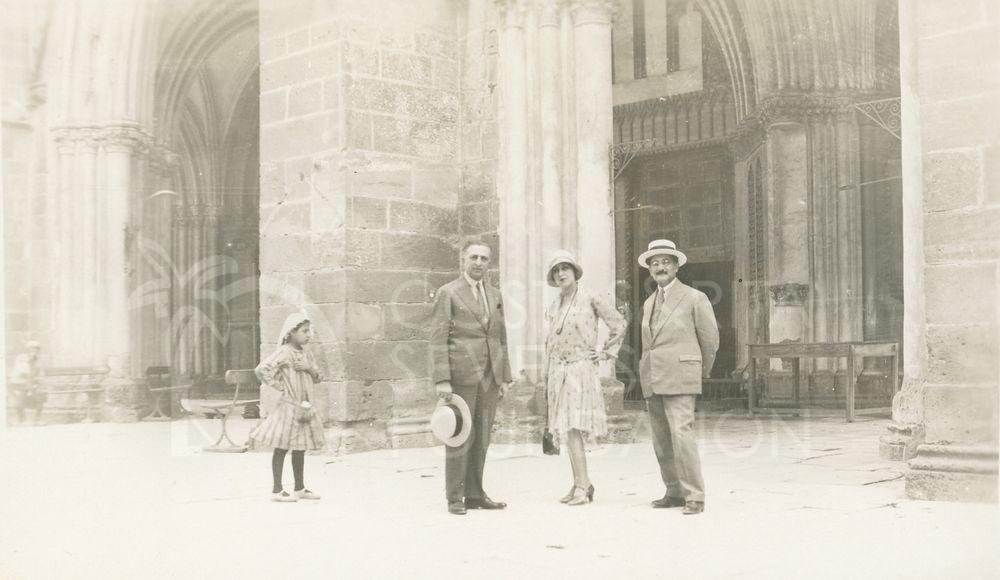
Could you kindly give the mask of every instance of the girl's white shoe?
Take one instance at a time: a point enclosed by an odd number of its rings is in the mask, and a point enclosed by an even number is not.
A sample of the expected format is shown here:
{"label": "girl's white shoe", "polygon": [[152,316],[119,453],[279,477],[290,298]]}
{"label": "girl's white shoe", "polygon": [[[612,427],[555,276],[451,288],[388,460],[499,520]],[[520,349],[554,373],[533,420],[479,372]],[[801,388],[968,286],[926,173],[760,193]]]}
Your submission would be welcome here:
{"label": "girl's white shoe", "polygon": [[321,496],[307,489],[302,489],[294,492],[296,497],[299,499],[310,500],[320,500]]}
{"label": "girl's white shoe", "polygon": [[271,500],[277,502],[294,502],[298,501],[298,497],[290,494],[286,491],[282,490],[283,491],[277,492],[272,494]]}

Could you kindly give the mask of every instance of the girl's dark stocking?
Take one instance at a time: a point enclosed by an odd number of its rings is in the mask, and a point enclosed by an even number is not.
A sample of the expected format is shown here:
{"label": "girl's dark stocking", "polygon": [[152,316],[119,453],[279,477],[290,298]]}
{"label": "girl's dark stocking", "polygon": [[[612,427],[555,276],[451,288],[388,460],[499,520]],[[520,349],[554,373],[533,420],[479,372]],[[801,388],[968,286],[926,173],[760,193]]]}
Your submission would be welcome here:
{"label": "girl's dark stocking", "polygon": [[294,491],[300,491],[304,489],[304,450],[292,450],[292,459],[291,459],[295,484]]}
{"label": "girl's dark stocking", "polygon": [[[272,457],[273,492],[273,493],[277,493],[281,492],[283,488],[282,483],[282,477],[283,465],[287,450],[285,449],[275,448]],[[293,453],[293,464],[294,462],[294,451]]]}

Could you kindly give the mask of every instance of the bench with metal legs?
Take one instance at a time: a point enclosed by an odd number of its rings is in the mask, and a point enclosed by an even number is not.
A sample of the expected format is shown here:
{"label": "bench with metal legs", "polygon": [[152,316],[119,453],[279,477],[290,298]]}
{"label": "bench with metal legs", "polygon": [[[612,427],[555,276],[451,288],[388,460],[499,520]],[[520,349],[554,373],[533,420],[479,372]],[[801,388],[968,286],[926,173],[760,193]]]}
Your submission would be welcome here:
{"label": "bench with metal legs", "polygon": [[240,453],[247,451],[247,445],[239,445],[232,441],[227,431],[227,421],[233,410],[254,403],[259,403],[260,399],[239,399],[241,387],[254,387],[258,382],[254,370],[230,370],[226,372],[225,382],[236,386],[232,400],[218,401],[187,399],[181,399],[181,405],[187,411],[193,413],[214,413],[220,417],[220,434],[213,444],[202,449],[207,452]]}
{"label": "bench with metal legs", "polygon": [[[141,419],[160,420],[171,420],[171,409],[174,392],[185,391],[192,389],[192,384],[172,385],[170,381],[170,368],[163,366],[155,366],[146,368],[146,380],[145,387],[152,404],[152,410]],[[168,407],[164,411],[164,401]]]}

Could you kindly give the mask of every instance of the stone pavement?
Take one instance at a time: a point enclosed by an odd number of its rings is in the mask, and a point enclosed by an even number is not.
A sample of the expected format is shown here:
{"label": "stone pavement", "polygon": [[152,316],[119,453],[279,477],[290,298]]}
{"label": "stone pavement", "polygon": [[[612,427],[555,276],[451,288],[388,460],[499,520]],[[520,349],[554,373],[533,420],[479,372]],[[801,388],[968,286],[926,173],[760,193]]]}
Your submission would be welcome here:
{"label": "stone pavement", "polygon": [[[269,453],[203,454],[199,449],[215,432],[215,424],[205,420],[181,420],[163,423],[65,425],[13,428],[0,433],[0,456],[4,467],[0,490],[0,579],[114,578],[517,577],[831,578],[836,577],[981,578],[1000,577],[1000,520],[997,506],[909,501],[903,495],[902,464],[883,461],[877,455],[877,438],[886,421],[794,420],[715,416],[699,420],[699,435],[707,485],[707,512],[685,517],[677,510],[652,510],[647,502],[663,493],[650,443],[593,447],[588,456],[596,492],[595,504],[571,508],[556,502],[571,483],[567,457],[543,457],[535,445],[495,445],[491,449],[486,478],[488,493],[511,504],[504,512],[471,512],[463,518],[446,514],[443,493],[443,453],[441,448],[390,450],[343,456],[308,455],[306,485],[325,496],[320,502],[269,503]],[[239,419],[234,429],[240,441],[252,424]],[[291,487],[291,467],[286,465],[286,486]]]}

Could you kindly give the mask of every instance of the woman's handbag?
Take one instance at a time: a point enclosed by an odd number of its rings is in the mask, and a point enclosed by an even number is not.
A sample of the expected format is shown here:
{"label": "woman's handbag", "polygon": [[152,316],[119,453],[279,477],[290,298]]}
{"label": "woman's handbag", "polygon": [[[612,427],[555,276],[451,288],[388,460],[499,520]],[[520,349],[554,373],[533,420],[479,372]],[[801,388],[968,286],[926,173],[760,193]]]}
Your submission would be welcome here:
{"label": "woman's handbag", "polygon": [[560,455],[560,450],[554,439],[553,434],[546,428],[543,434],[542,443],[543,454],[548,455]]}

